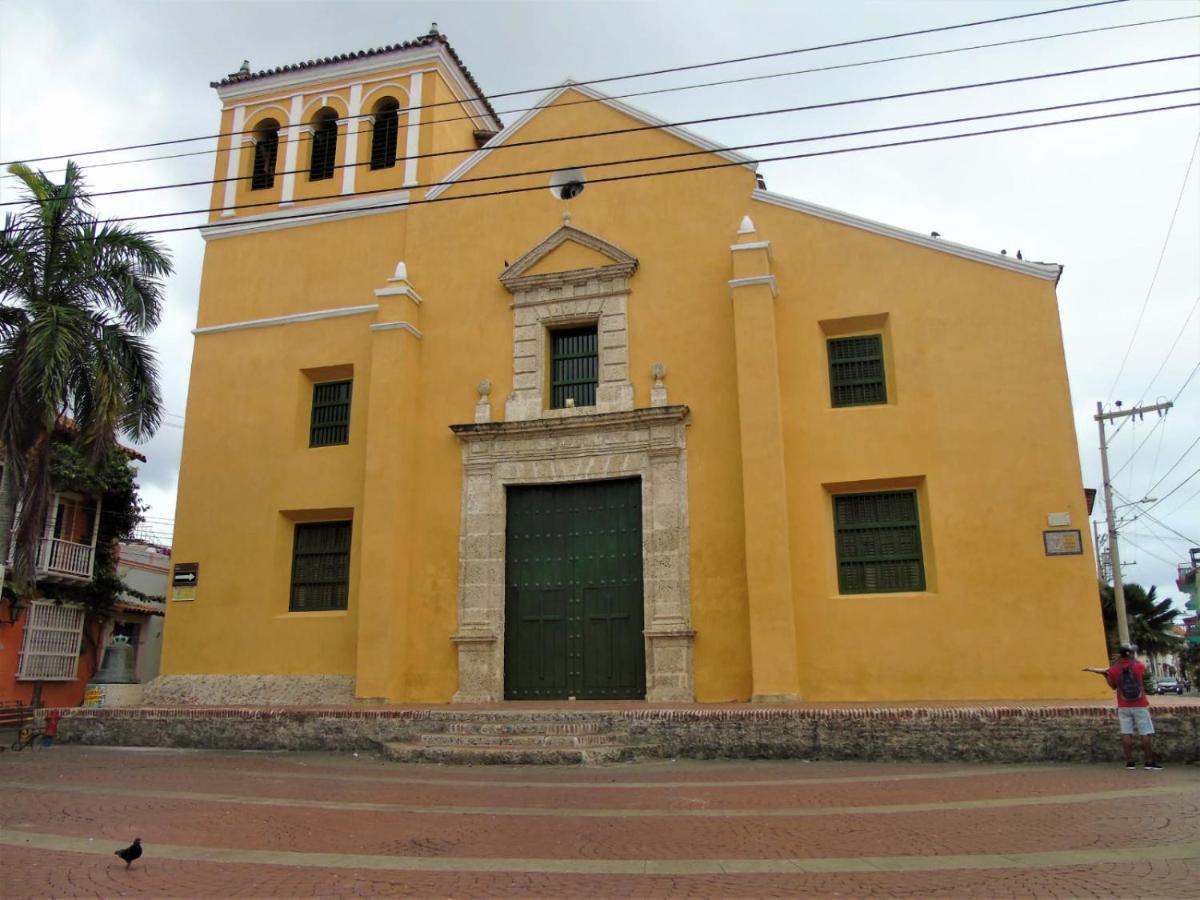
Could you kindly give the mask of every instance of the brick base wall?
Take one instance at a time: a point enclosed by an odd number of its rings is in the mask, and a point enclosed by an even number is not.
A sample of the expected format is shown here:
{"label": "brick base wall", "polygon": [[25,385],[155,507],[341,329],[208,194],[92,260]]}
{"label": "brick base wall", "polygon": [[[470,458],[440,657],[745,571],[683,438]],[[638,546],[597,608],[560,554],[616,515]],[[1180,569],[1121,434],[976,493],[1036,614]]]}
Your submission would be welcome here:
{"label": "brick base wall", "polygon": [[[414,740],[421,732],[445,730],[449,723],[480,719],[515,721],[593,721],[626,737],[630,746],[647,757],[750,758],[1012,762],[1110,762],[1122,758],[1115,712],[1108,706],[1044,707],[814,709],[810,708],[707,708],[700,706],[676,709],[637,708],[599,711],[423,708],[136,708],[66,709],[58,731],[60,742],[103,745],[275,750],[373,750],[385,742]],[[1156,750],[1164,761],[1177,764],[1200,760],[1200,705],[1196,706],[1158,707],[1154,712]]]}

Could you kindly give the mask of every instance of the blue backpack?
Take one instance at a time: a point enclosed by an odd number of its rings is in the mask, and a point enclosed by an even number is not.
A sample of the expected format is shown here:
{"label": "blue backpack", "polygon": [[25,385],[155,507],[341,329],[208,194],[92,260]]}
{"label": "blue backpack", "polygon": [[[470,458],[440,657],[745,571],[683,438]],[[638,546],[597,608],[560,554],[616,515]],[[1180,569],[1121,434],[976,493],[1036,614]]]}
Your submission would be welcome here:
{"label": "blue backpack", "polygon": [[1118,692],[1122,698],[1131,701],[1137,701],[1142,695],[1142,688],[1137,679],[1134,673],[1132,665],[1122,667],[1118,682]]}

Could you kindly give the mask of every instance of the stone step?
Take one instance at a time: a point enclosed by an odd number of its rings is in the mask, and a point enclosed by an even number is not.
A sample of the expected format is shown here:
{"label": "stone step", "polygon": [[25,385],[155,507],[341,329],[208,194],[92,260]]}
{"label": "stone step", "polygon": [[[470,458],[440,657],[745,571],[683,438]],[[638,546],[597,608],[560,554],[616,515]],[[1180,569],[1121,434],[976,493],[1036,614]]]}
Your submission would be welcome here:
{"label": "stone step", "polygon": [[610,733],[556,734],[522,732],[517,734],[501,732],[434,732],[421,734],[419,740],[425,746],[484,746],[517,747],[573,747],[619,745],[624,742],[620,736]]}
{"label": "stone step", "polygon": [[481,746],[430,746],[419,743],[384,743],[381,748],[385,758],[399,762],[427,762],[464,765],[593,765],[616,762],[631,759],[633,755],[627,748],[612,746],[581,748]]}
{"label": "stone step", "polygon": [[510,735],[529,734],[534,735],[585,735],[605,733],[605,724],[593,720],[576,722],[530,721],[521,720],[508,722],[482,721],[455,721],[446,725],[445,734]]}

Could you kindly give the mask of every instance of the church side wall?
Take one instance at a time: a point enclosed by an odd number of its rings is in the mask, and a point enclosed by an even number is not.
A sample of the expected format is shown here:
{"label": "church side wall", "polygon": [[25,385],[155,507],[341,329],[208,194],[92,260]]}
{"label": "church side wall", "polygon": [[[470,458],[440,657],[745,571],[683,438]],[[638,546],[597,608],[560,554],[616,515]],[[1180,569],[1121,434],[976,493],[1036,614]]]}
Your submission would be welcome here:
{"label": "church side wall", "polygon": [[[771,238],[780,292],[777,309],[799,649],[806,699],[1033,698],[1108,696],[1079,670],[1105,658],[1093,559],[1085,535],[1082,555],[1047,557],[1042,538],[1049,513],[1069,513],[1071,527],[1087,529],[1088,517],[1083,494],[1053,281],[1040,280],[762,203],[752,213],[762,236]],[[927,591],[919,593],[839,595],[831,494],[915,486],[921,510]],[[831,408],[826,340],[840,332],[883,331],[889,400],[883,405]]]}

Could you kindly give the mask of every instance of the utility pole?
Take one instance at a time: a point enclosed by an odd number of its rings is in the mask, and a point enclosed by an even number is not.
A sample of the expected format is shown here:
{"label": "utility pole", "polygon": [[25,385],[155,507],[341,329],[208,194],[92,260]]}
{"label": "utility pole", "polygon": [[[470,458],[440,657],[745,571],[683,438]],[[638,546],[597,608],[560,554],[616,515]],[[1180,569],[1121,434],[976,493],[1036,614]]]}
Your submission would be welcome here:
{"label": "utility pole", "polygon": [[1097,402],[1097,413],[1094,418],[1098,422],[1099,430],[1103,485],[1107,521],[1108,543],[1112,573],[1119,642],[1123,644],[1130,643],[1128,622],[1123,592],[1122,576],[1118,545],[1108,461],[1105,427],[1105,422],[1112,419],[1138,415],[1144,416],[1144,412],[1158,412],[1160,415],[1173,407],[1173,403],[1167,402],[1141,407],[1136,406],[1127,410],[1119,409],[1105,414],[1102,402]]}
{"label": "utility pole", "polygon": [[1093,540],[1096,557],[1097,573],[1099,581],[1107,581],[1101,547],[1101,538],[1098,521],[1093,520]]}

